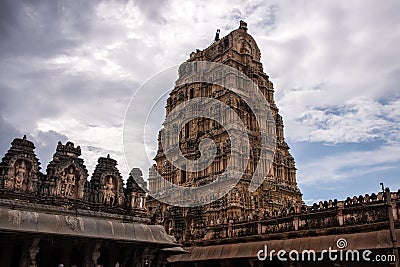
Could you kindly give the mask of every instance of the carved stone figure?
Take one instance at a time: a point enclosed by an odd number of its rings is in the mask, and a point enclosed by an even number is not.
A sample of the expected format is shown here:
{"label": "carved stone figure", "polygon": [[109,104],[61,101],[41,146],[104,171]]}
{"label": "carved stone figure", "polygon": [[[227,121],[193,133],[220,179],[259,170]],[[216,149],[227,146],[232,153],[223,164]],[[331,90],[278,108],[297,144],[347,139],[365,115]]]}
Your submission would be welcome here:
{"label": "carved stone figure", "polygon": [[4,189],[8,191],[15,191],[25,193],[36,193],[36,187],[38,180],[40,166],[40,163],[34,152],[35,145],[24,136],[23,138],[16,138],[12,141],[11,146],[0,162],[0,189]]}
{"label": "carved stone figure", "polygon": [[15,174],[15,190],[19,191],[22,190],[23,182],[24,184],[27,174],[27,169],[24,161],[20,161],[22,162],[16,167]]}
{"label": "carved stone figure", "polygon": [[43,187],[46,187],[46,189],[51,196],[77,200],[85,198],[83,194],[87,188],[85,190],[85,182],[87,182],[88,173],[83,160],[79,157],[81,154],[81,150],[79,146],[75,147],[72,142],[67,142],[64,146],[60,141],[57,146],[55,154],[53,156],[53,160],[47,165],[47,175],[43,177],[40,187],[43,191]]}
{"label": "carved stone figure", "polygon": [[195,231],[194,221],[192,220],[190,224],[190,234],[193,235],[194,235]]}
{"label": "carved stone figure", "polygon": [[65,171],[64,171],[61,176],[61,181],[57,182],[56,182],[54,178],[50,181],[48,182],[52,185],[50,186],[51,190],[50,195],[53,196],[62,195],[62,191],[64,186],[66,182],[66,175]]}
{"label": "carved stone figure", "polygon": [[65,176],[64,180],[65,186],[65,191],[64,189],[65,195],[66,196],[72,196],[74,192],[75,187],[76,179],[74,172],[74,168],[71,166],[69,169],[68,173]]}
{"label": "carved stone figure", "polygon": [[111,177],[110,176],[104,185],[103,188],[104,188],[103,192],[104,197],[103,202],[110,205],[113,205],[115,200],[115,194],[114,189],[113,178]]}
{"label": "carved stone figure", "polygon": [[115,207],[129,206],[130,200],[132,199],[128,199],[126,203],[125,200],[124,189],[123,187],[124,183],[121,175],[116,166],[117,165],[117,161],[111,158],[109,154],[107,157],[100,157],[93,173],[90,183],[91,190],[86,194],[90,194],[96,203],[100,203],[107,204],[103,206],[105,207],[111,205]]}

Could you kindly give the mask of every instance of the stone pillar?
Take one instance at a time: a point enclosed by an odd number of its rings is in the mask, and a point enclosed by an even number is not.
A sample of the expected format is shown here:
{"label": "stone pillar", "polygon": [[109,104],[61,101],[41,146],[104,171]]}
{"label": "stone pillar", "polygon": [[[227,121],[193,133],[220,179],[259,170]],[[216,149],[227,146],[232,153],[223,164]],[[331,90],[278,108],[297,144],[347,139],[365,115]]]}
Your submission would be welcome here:
{"label": "stone pillar", "polygon": [[228,237],[233,237],[233,227],[232,229],[233,220],[229,220],[228,225]]}
{"label": "stone pillar", "polygon": [[146,196],[143,196],[142,199],[143,199],[142,204],[142,208],[145,209],[146,209]]}
{"label": "stone pillar", "polygon": [[293,222],[294,227],[296,231],[299,229],[299,217],[295,216],[297,217],[294,217]]}
{"label": "stone pillar", "polygon": [[24,244],[23,252],[22,253],[21,266],[24,267],[37,267],[36,260],[36,256],[39,252],[39,243],[40,239],[39,238],[35,238],[31,240]]}
{"label": "stone pillar", "polygon": [[397,206],[395,201],[393,201],[391,202],[392,210],[393,218],[396,222],[397,220],[398,222],[399,218],[397,210]]}
{"label": "stone pillar", "polygon": [[101,254],[100,250],[101,244],[101,242],[93,242],[95,243],[90,243],[85,246],[85,255],[82,266],[85,267],[96,267],[97,265],[97,261]]}
{"label": "stone pillar", "polygon": [[29,249],[30,267],[36,267],[36,256],[39,252],[40,249],[39,244],[40,239],[39,238],[35,238],[32,242],[30,247]]}
{"label": "stone pillar", "polygon": [[338,215],[338,221],[340,226],[343,226],[344,222],[343,213],[344,204],[343,202],[339,202],[338,205],[338,212],[337,217]]}
{"label": "stone pillar", "polygon": [[93,265],[93,266],[97,266],[97,261],[99,258],[101,254],[100,248],[101,246],[101,242],[96,242],[91,252],[91,258]]}

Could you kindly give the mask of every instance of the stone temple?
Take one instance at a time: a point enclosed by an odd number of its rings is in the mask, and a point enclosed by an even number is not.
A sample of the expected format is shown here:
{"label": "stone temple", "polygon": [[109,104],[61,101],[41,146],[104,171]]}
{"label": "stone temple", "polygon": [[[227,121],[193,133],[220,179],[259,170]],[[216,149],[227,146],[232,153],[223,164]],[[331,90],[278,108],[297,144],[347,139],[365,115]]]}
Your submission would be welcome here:
{"label": "stone temple", "polygon": [[[188,62],[203,61],[219,62],[232,67],[238,69],[253,80],[259,87],[263,95],[270,105],[276,124],[277,143],[275,156],[272,167],[269,173],[265,173],[265,179],[262,185],[253,193],[249,193],[248,185],[258,163],[257,154],[260,143],[254,116],[251,111],[235,93],[215,84],[201,83],[194,83],[174,88],[167,101],[166,110],[167,115],[178,105],[190,99],[200,97],[215,98],[231,107],[240,117],[249,133],[251,155],[244,175],[235,188],[222,198],[204,207],[183,210],[179,208],[162,205],[156,201],[149,201],[149,208],[158,221],[165,212],[170,214],[169,230],[173,231],[178,240],[184,241],[203,234],[203,227],[230,221],[241,222],[270,213],[276,213],[285,208],[294,206],[302,203],[302,194],[297,186],[295,161],[289,151],[289,147],[285,141],[282,118],[274,100],[274,90],[273,85],[268,76],[263,71],[263,67],[260,61],[261,55],[260,50],[252,36],[247,33],[247,26],[245,22],[241,22],[239,29],[233,31],[203,51],[198,50],[190,55]],[[161,144],[155,158],[156,164],[155,169],[162,174],[163,178],[184,186],[197,186],[210,180],[216,175],[223,172],[226,168],[229,160],[232,160],[229,137],[221,125],[214,122],[210,119],[199,118],[186,124],[181,135],[180,144],[183,155],[189,159],[194,159],[199,141],[206,137],[211,138],[217,143],[217,149],[218,153],[212,165],[203,171],[195,173],[186,172],[173,166],[166,160]],[[150,175],[149,180],[150,191],[156,192],[165,190],[161,181]]]}
{"label": "stone temple", "polygon": [[[15,138],[0,164],[0,267],[14,267],[57,266],[62,263],[66,266],[148,266],[152,263],[163,262],[175,250],[180,249],[172,236],[167,235],[162,226],[150,225],[146,209],[146,194],[136,181],[143,181],[141,169],[133,169],[128,177],[126,187],[117,166],[117,162],[109,156],[100,158],[90,180],[81,155],[81,149],[70,142],[58,144],[52,160],[48,165],[45,173],[41,172],[40,163],[34,152],[34,144],[25,137]],[[163,251],[169,247],[170,252]]]}
{"label": "stone temple", "polygon": [[[260,130],[253,113],[237,94],[211,83],[178,84],[171,92],[166,104],[166,115],[170,114],[177,106],[191,99],[202,97],[218,99],[234,110],[243,122],[249,135],[250,159],[240,180],[228,194],[205,205],[193,207],[180,207],[165,204],[147,194],[145,180],[140,169],[133,169],[124,180],[117,168],[117,162],[108,156],[99,158],[97,166],[90,177],[82,159],[80,147],[70,142],[58,144],[52,160],[43,172],[34,151],[34,144],[25,137],[15,138],[0,164],[0,266],[42,267],[63,265],[68,266],[120,266],[139,267],[143,266],[234,267],[288,266],[292,267],[313,266],[399,266],[400,210],[400,190],[393,192],[382,187],[381,192],[349,197],[343,200],[326,200],[309,206],[304,203],[297,182],[295,162],[285,141],[282,118],[274,100],[274,88],[260,61],[261,53],[253,37],[248,33],[247,24],[241,21],[238,29],[219,39],[219,30],[214,41],[208,48],[191,53],[187,62],[205,61],[222,63],[246,74],[260,89],[272,112],[275,123],[276,147],[271,168],[263,174],[264,181],[257,190],[249,192],[249,184],[260,156]],[[160,139],[154,165],[150,170],[148,180],[151,196],[161,195],[170,190],[166,181],[189,188],[209,183],[228,166],[230,160],[240,162],[227,133],[219,123],[207,118],[197,118],[186,123],[179,134],[179,149],[188,160],[198,159],[199,142],[207,137],[216,143],[216,158],[206,169],[192,173],[178,168],[169,162]],[[328,249],[335,251],[331,256],[327,254]]]}
{"label": "stone temple", "polygon": [[[256,82],[271,108],[276,124],[277,143],[275,156],[272,167],[269,173],[265,173],[266,180],[255,192],[249,193],[248,187],[251,176],[254,172],[258,162],[257,156],[260,142],[254,117],[251,111],[235,93],[217,85],[204,83],[200,83],[177,87],[171,92],[167,101],[166,110],[167,115],[179,104],[193,98],[200,97],[216,98],[231,107],[240,117],[249,133],[250,145],[250,157],[245,174],[233,190],[224,197],[207,206],[185,210],[160,204],[156,201],[149,201],[149,207],[154,216],[159,220],[160,215],[166,212],[170,214],[169,228],[180,241],[185,241],[200,233],[204,227],[232,220],[236,222],[247,220],[265,213],[276,213],[285,208],[302,202],[302,194],[297,186],[295,161],[289,151],[289,147],[285,141],[282,118],[274,100],[274,89],[272,83],[264,72],[260,61],[261,53],[254,39],[247,32],[247,26],[245,22],[241,22],[239,29],[233,31],[221,39],[216,41],[209,47],[202,51],[198,50],[190,55],[188,62],[201,61],[210,61],[222,63],[238,69]],[[194,159],[199,141],[206,137],[212,138],[217,144],[218,153],[212,165],[202,172],[192,173],[179,170],[166,160],[161,145],[155,158],[157,171],[162,174],[163,178],[185,186],[198,186],[225,170],[228,162],[231,158],[230,139],[222,125],[216,123],[209,119],[198,118],[186,124],[182,132],[180,142],[182,153],[186,158]],[[154,176],[149,176],[150,191],[161,191],[165,190],[161,182],[156,182]]]}
{"label": "stone temple", "polygon": [[[162,224],[168,233],[174,235],[179,242],[183,244],[190,253],[173,256],[169,258],[171,266],[380,266],[388,266],[389,262],[377,263],[324,259],[319,262],[292,260],[282,261],[276,258],[278,250],[292,251],[314,250],[319,257],[322,251],[329,248],[338,249],[336,242],[342,238],[347,240],[348,248],[363,251],[369,249],[375,253],[395,255],[398,251],[397,240],[400,236],[399,226],[400,190],[396,193],[382,192],[350,197],[343,201],[333,200],[322,201],[311,206],[305,205],[297,183],[295,162],[285,141],[283,120],[274,100],[274,88],[260,61],[261,53],[253,37],[248,33],[247,24],[241,20],[239,28],[219,39],[219,31],[214,41],[208,48],[191,53],[187,62],[206,61],[222,63],[237,69],[252,79],[256,83],[269,104],[275,120],[276,130],[276,149],[271,169],[264,176],[265,180],[257,190],[251,193],[248,191],[249,181],[257,163],[260,142],[254,115],[238,96],[222,87],[207,83],[195,83],[181,86],[178,84],[171,92],[166,104],[166,116],[179,104],[197,97],[215,98],[231,107],[238,114],[245,125],[249,136],[251,155],[245,174],[235,187],[224,197],[204,206],[187,208],[166,205],[151,197],[147,201],[149,215],[153,223]],[[217,154],[213,163],[206,169],[200,172],[187,172],[173,166],[166,158],[160,139],[155,159],[156,163],[150,170],[148,179],[150,192],[168,192],[169,188],[156,173],[160,174],[167,181],[188,187],[206,184],[225,169],[228,161],[234,159],[229,138],[221,125],[209,119],[199,118],[189,122],[183,127],[179,136],[179,145],[183,155],[189,159],[196,159],[199,141],[205,137],[210,138],[217,144]],[[272,260],[258,261],[257,252],[266,246],[275,250]]]}

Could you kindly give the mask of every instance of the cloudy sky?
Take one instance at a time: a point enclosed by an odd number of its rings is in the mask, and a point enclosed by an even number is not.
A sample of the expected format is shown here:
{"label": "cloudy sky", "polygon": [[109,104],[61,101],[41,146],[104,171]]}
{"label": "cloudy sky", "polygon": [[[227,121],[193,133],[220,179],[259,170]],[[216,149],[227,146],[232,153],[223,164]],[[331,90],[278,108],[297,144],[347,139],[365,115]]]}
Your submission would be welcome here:
{"label": "cloudy sky", "polygon": [[[36,145],[36,151],[44,169],[51,158],[58,140],[64,142],[69,140],[82,147],[83,157],[91,174],[99,156],[109,154],[119,162],[119,169],[126,175],[127,169],[123,159],[122,130],[125,111],[132,95],[144,81],[159,71],[182,62],[197,48],[203,49],[212,42],[217,28],[221,29],[222,36],[237,28],[240,19],[247,21],[249,29],[261,49],[264,69],[275,85],[277,103],[284,118],[286,136],[297,164],[299,185],[308,203],[320,199],[339,198],[379,191],[381,181],[396,191],[400,188],[400,52],[400,30],[400,1],[234,1],[202,1],[154,0],[126,1],[0,0],[0,156],[5,155],[13,138],[26,134]],[[138,155],[137,167],[148,168],[142,155]]]}

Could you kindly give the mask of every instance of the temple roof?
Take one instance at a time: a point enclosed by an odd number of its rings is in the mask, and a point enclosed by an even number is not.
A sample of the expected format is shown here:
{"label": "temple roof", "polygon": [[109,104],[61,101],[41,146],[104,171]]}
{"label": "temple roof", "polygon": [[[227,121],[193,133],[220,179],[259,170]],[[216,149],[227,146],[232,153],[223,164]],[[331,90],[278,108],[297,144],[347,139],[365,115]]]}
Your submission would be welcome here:
{"label": "temple roof", "polygon": [[71,236],[101,239],[107,239],[141,243],[153,243],[159,245],[171,247],[177,246],[175,239],[171,236],[167,235],[163,226],[155,225],[148,225],[144,223],[134,222],[124,222],[121,220],[107,218],[107,219],[96,216],[77,216],[65,213],[50,213],[38,211],[29,211],[20,209],[8,208],[0,205],[0,231],[24,232],[38,234]]}

